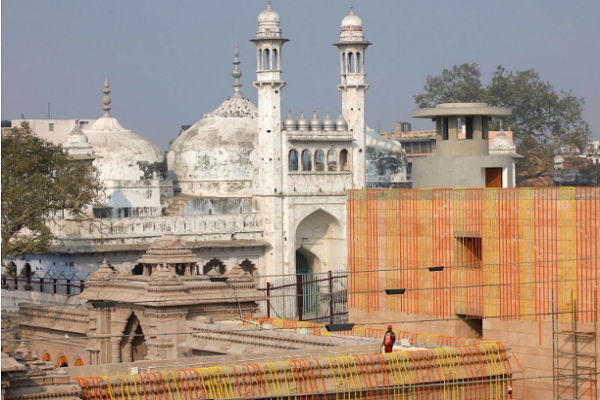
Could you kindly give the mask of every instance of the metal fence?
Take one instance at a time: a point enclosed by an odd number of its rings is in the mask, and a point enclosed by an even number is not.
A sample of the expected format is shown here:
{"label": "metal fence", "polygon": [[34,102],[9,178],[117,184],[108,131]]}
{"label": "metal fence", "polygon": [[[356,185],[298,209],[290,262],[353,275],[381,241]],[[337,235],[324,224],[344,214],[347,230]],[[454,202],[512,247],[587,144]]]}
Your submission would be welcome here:
{"label": "metal fence", "polygon": [[89,278],[89,273],[84,276],[77,276],[76,274],[54,273],[47,272],[43,274],[33,273],[29,275],[21,274],[17,275],[3,274],[1,280],[3,290],[19,290],[68,295],[76,295],[82,292],[85,288],[85,281]]}
{"label": "metal fence", "polygon": [[258,288],[268,296],[268,300],[259,303],[259,311],[271,318],[295,319],[305,321],[337,323],[346,322],[348,318],[347,301],[347,275],[345,271],[332,271],[321,274],[305,274],[286,277],[274,282],[260,282]]}

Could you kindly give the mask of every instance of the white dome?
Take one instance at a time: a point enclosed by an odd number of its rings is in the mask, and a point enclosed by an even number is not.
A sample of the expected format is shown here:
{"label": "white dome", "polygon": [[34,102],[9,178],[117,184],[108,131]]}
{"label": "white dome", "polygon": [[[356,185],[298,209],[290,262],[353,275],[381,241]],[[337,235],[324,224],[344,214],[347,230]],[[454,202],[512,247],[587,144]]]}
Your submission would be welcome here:
{"label": "white dome", "polygon": [[341,24],[342,31],[345,28],[350,28],[352,27],[357,28],[361,28],[363,27],[363,23],[360,17],[358,17],[354,12],[352,8],[350,12],[342,21]]}
{"label": "white dome", "polygon": [[489,149],[490,154],[508,154],[516,152],[516,147],[511,140],[501,128],[499,133],[493,138],[491,143]]}
{"label": "white dome", "polygon": [[182,194],[196,196],[227,197],[246,196],[252,195],[252,180],[258,164],[258,110],[249,100],[239,97],[232,97],[180,135],[172,144],[168,156],[169,171],[177,178]]}
{"label": "white dome", "polygon": [[94,165],[98,167],[102,180],[123,180],[138,181],[144,178],[144,172],[140,166],[141,162],[150,164],[164,162],[164,154],[158,147],[148,140],[122,127],[116,119],[107,112],[90,127],[84,131],[92,145],[94,152],[99,158],[94,160]]}
{"label": "white dome", "polygon": [[266,9],[261,12],[258,17],[258,22],[261,23],[279,23],[280,21],[280,17],[278,13],[272,8],[270,3],[269,2]]}
{"label": "white dome", "polygon": [[371,130],[366,130],[366,165],[367,183],[368,187],[381,188],[397,187],[401,183],[406,181],[406,168],[407,162],[406,155],[400,143],[394,140],[388,139]]}

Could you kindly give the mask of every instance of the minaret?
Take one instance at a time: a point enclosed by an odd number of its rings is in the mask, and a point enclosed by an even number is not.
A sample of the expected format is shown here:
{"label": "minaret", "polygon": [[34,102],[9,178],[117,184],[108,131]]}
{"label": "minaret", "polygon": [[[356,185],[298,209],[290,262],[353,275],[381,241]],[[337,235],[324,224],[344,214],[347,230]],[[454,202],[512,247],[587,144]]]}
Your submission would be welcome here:
{"label": "minaret", "polygon": [[285,84],[281,79],[281,47],[289,40],[282,37],[279,24],[280,20],[278,13],[273,10],[269,1],[266,9],[259,14],[258,19],[259,24],[256,38],[252,39],[257,48],[257,80],[254,84],[258,91],[259,136],[258,140],[259,150],[259,171],[254,190],[255,194],[262,195],[276,195],[281,194],[283,189],[282,174],[281,104],[281,91]]}
{"label": "minaret", "polygon": [[362,29],[362,21],[354,12],[352,4],[350,12],[342,21],[341,25],[340,42],[333,44],[340,50],[341,84],[337,87],[342,93],[342,113],[348,124],[348,128],[355,140],[352,153],[352,169],[354,176],[355,188],[364,188],[366,183],[366,163],[365,159],[366,147],[365,92],[369,86],[365,81],[365,53],[367,48],[371,43],[365,40]]}

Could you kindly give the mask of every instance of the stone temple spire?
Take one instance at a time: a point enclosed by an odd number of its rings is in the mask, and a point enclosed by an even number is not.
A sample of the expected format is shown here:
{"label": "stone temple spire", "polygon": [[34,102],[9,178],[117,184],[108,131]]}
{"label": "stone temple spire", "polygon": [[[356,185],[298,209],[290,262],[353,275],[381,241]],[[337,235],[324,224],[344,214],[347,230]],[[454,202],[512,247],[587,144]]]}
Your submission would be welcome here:
{"label": "stone temple spire", "polygon": [[109,88],[109,83],[108,78],[106,78],[104,83],[104,87],[103,94],[104,92],[103,103],[104,105],[103,110],[105,111],[105,115],[108,116],[111,109],[110,105],[111,103],[111,99],[109,95],[111,92]]}
{"label": "stone temple spire", "polygon": [[231,97],[234,98],[244,98],[240,90],[242,84],[239,83],[239,79],[242,75],[242,73],[239,69],[240,62],[238,58],[239,54],[238,45],[235,45],[234,54],[234,61],[232,62],[234,65],[234,70],[232,73],[233,78],[235,79],[235,83],[232,85],[234,88],[234,92]]}

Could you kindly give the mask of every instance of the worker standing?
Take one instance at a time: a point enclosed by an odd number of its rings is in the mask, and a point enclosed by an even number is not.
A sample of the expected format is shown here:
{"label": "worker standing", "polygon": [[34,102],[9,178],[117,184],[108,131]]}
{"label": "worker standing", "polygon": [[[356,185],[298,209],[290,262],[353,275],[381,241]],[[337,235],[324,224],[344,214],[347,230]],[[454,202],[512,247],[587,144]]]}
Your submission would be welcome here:
{"label": "worker standing", "polygon": [[392,326],[388,324],[387,330],[384,335],[383,342],[384,349],[385,353],[391,353],[393,349],[393,346],[396,340],[395,334],[392,330]]}

